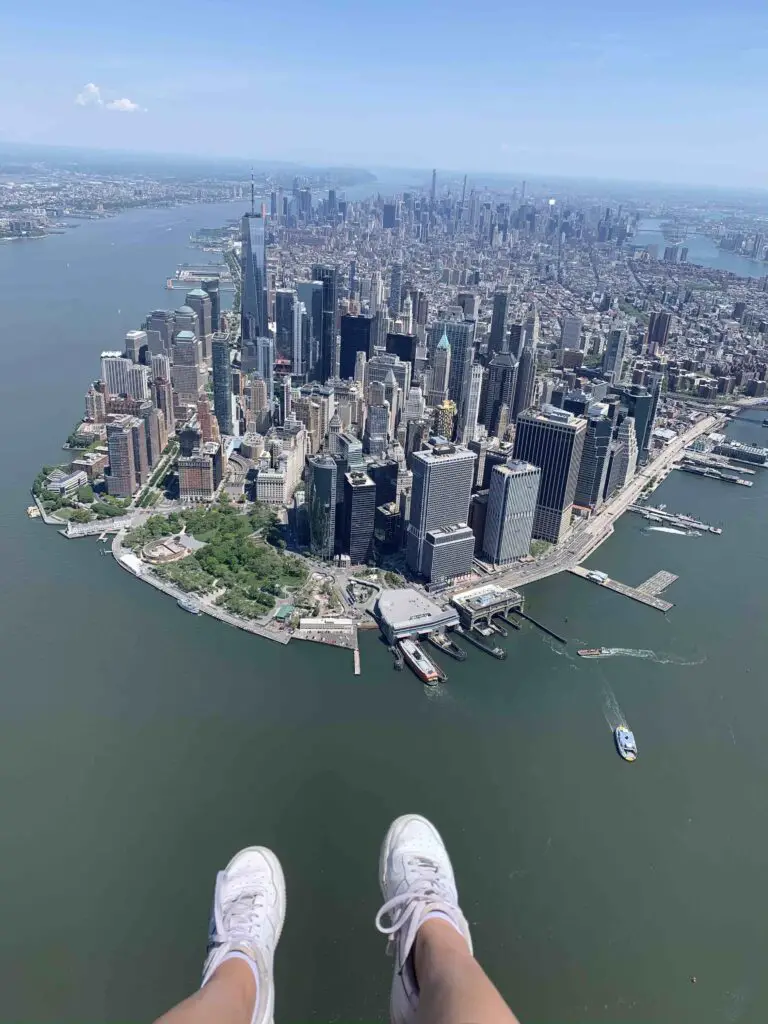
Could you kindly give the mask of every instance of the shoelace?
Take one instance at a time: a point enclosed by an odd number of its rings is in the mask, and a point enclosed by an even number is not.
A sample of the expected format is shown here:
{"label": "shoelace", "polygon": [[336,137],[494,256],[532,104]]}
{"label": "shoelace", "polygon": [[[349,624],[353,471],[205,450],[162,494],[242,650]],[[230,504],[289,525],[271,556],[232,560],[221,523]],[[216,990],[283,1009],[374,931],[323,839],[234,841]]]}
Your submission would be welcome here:
{"label": "shoelace", "polygon": [[246,889],[231,900],[225,908],[221,908],[217,899],[214,914],[217,937],[241,940],[252,942],[254,933],[259,927],[266,907],[264,889]]}
{"label": "shoelace", "polygon": [[[448,898],[439,883],[439,869],[437,865],[423,858],[416,858],[415,862],[420,871],[428,870],[431,877],[419,877],[408,890],[391,898],[380,909],[375,920],[377,930],[388,937],[387,953],[391,956],[394,951],[397,934],[405,929],[404,936],[401,940],[399,961],[402,968],[415,941],[417,932],[428,912],[439,911],[454,920],[457,914],[457,908]],[[391,924],[387,926],[382,923],[384,916],[389,916]]]}

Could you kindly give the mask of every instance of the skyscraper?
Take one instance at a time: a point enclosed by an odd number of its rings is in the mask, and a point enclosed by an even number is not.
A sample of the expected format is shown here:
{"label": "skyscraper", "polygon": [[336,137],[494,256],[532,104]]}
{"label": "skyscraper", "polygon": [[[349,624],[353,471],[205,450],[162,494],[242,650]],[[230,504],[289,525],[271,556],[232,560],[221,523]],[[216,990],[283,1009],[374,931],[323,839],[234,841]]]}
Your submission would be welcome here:
{"label": "skyscraper", "polygon": [[216,333],[220,331],[220,317],[221,313],[220,294],[220,280],[218,276],[201,281],[201,288],[208,294],[211,304],[211,318],[212,332]]}
{"label": "skyscraper", "polygon": [[403,264],[399,261],[392,264],[390,283],[389,308],[390,312],[394,315],[400,312],[403,276]]}
{"label": "skyscraper", "polygon": [[266,384],[270,414],[274,403],[274,364],[275,360],[274,345],[274,340],[270,337],[261,337],[257,339],[257,371],[263,378]]}
{"label": "skyscraper", "polygon": [[154,310],[148,317],[145,323],[149,346],[152,353],[170,353],[174,328],[174,314],[167,310]]}
{"label": "skyscraper", "polygon": [[128,372],[134,365],[130,359],[126,358],[118,351],[106,352],[101,353],[101,379],[105,382],[108,394],[113,395],[128,394]]}
{"label": "skyscraper", "polygon": [[108,494],[119,497],[132,497],[136,490],[134,453],[131,424],[132,417],[120,416],[107,425],[107,443],[109,454],[109,470],[106,476]]}
{"label": "skyscraper", "polygon": [[300,301],[304,304],[309,321],[311,343],[305,354],[305,361],[302,372],[317,375],[319,368],[319,364],[323,323],[323,283],[319,281],[301,281],[296,283],[296,288]]}
{"label": "skyscraper", "polygon": [[469,368],[473,359],[474,323],[461,321],[446,320],[435,322],[432,326],[433,338],[435,334],[439,340],[445,335],[450,345],[450,366],[448,384],[448,397],[454,401],[460,409],[465,384],[469,378]]}
{"label": "skyscraper", "polygon": [[371,555],[376,505],[376,485],[365,472],[352,472],[345,473],[343,505],[344,524],[342,531],[342,549],[349,554],[352,564],[365,563]]}
{"label": "skyscraper", "polygon": [[321,328],[319,335],[318,373],[320,382],[325,383],[333,374],[333,361],[336,338],[337,278],[337,270],[333,267],[317,264],[312,266],[312,272],[313,280],[322,282],[322,305]]}
{"label": "skyscraper", "polygon": [[488,354],[491,358],[496,354],[506,349],[506,324],[508,313],[510,297],[508,289],[500,288],[495,292],[493,300],[493,309],[491,325],[488,341]]}
{"label": "skyscraper", "polygon": [[214,412],[222,434],[229,435],[234,434],[232,411],[232,389],[229,335],[217,333],[213,335],[212,344],[212,357]]}
{"label": "skyscraper", "polygon": [[442,404],[447,396],[451,357],[451,347],[447,334],[443,333],[442,337],[435,349],[432,365],[431,383],[427,396],[428,406],[435,407]]}
{"label": "skyscraper", "polygon": [[477,427],[483,376],[483,367],[479,364],[473,363],[470,368],[468,384],[463,393],[462,407],[459,411],[457,434],[457,439],[460,443],[465,444],[474,439]]}
{"label": "skyscraper", "polygon": [[622,370],[625,354],[627,338],[626,329],[612,329],[609,333],[602,364],[602,371],[605,377],[615,384],[621,380]]}
{"label": "skyscraper", "polygon": [[297,337],[300,337],[299,301],[297,292],[293,289],[277,289],[275,293],[275,351],[277,359],[289,359],[293,370],[294,355]]}
{"label": "skyscraper", "polygon": [[174,388],[182,402],[196,402],[198,396],[203,383],[201,368],[202,354],[199,340],[192,331],[184,330],[176,334],[173,346],[173,353],[174,361],[172,369],[172,380]]}
{"label": "skyscraper", "polygon": [[561,336],[560,349],[581,350],[581,342],[582,322],[581,318],[573,315],[564,315],[561,324]]}
{"label": "skyscraper", "polygon": [[652,356],[663,350],[666,345],[672,320],[672,313],[658,311],[650,313],[648,327],[646,335],[646,347],[648,356]]}
{"label": "skyscraper", "polygon": [[339,376],[343,381],[355,377],[355,370],[358,353],[363,353],[367,361],[373,354],[373,317],[362,315],[358,316],[342,315],[340,325],[340,345]]}
{"label": "skyscraper", "polygon": [[489,367],[483,421],[490,435],[497,435],[499,423],[499,412],[502,405],[506,405],[508,409],[512,407],[516,391],[518,368],[517,361],[507,352],[502,352],[495,355],[491,361]]}
{"label": "skyscraper", "polygon": [[511,407],[511,420],[516,421],[519,415],[533,404],[535,388],[536,370],[536,350],[530,336],[526,329],[524,342],[517,371],[517,380],[513,403]]}
{"label": "skyscraper", "polygon": [[613,445],[610,456],[610,463],[605,494],[606,499],[611,497],[615,493],[629,483],[635,473],[638,460],[638,450],[635,423],[633,417],[627,416],[619,426],[616,440]]}
{"label": "skyscraper", "polygon": [[529,462],[541,469],[541,480],[534,519],[533,536],[557,544],[569,530],[586,428],[585,420],[547,405],[542,411],[521,412],[517,420],[514,451],[515,458]]}
{"label": "skyscraper", "polygon": [[261,213],[252,211],[243,215],[241,229],[241,336],[243,341],[251,341],[268,334],[267,306],[266,249],[265,223]]}
{"label": "skyscraper", "polygon": [[185,297],[185,304],[194,310],[197,316],[198,327],[195,333],[200,337],[203,360],[210,359],[210,341],[213,330],[211,300],[207,292],[201,288],[196,288],[187,293]]}
{"label": "skyscraper", "polygon": [[595,509],[602,504],[608,472],[613,428],[612,422],[606,414],[609,407],[602,405],[595,405],[590,408],[585,435],[584,444],[574,500],[578,505]]}
{"label": "skyscraper", "polygon": [[324,559],[332,559],[334,552],[336,525],[336,506],[337,464],[333,457],[327,454],[318,454],[308,460],[307,475],[307,492],[306,499],[308,510],[311,552],[317,557]]}
{"label": "skyscraper", "polygon": [[540,468],[526,462],[510,460],[506,464],[494,466],[492,470],[483,538],[483,552],[493,564],[504,565],[529,554],[541,474]]}
{"label": "skyscraper", "polygon": [[[424,575],[425,561],[425,546],[428,532],[467,522],[470,497],[474,475],[475,454],[466,449],[449,444],[439,444],[429,450],[415,452],[412,457],[413,485],[407,543],[407,562],[410,568]],[[466,553],[462,548],[457,563],[460,569],[466,564]],[[470,530],[469,553],[470,567],[474,548],[474,540]]]}

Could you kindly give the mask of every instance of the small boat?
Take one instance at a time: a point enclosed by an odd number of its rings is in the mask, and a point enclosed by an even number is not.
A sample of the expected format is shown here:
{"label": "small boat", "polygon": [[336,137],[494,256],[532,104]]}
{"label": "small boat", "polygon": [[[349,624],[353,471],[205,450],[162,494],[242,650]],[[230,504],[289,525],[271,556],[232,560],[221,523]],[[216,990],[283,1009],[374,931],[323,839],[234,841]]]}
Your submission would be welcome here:
{"label": "small boat", "polygon": [[621,757],[630,762],[634,761],[637,756],[637,748],[634,736],[630,730],[624,726],[620,726],[616,728],[614,733],[617,749]]}
{"label": "small boat", "polygon": [[174,288],[174,284],[173,279],[169,277],[166,282],[166,290],[173,290]]}
{"label": "small boat", "polygon": [[180,599],[177,600],[177,605],[183,610],[195,615],[201,614],[199,606],[189,599]]}
{"label": "small boat", "polygon": [[465,661],[467,656],[466,651],[449,638],[444,632],[438,631],[432,633],[428,636],[428,640],[438,649],[459,661]]}
{"label": "small boat", "polygon": [[763,418],[762,425],[764,427],[768,427],[768,419]]}
{"label": "small boat", "polygon": [[593,658],[602,657],[604,653],[604,648],[589,649],[581,649],[577,651],[577,655],[583,658]]}

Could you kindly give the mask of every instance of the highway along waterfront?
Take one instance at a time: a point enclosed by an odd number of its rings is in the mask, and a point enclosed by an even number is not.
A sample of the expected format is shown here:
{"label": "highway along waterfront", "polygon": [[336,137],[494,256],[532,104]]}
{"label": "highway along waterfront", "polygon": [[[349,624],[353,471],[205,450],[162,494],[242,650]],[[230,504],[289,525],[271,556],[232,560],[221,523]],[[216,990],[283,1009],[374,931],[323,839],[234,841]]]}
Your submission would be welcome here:
{"label": "highway along waterfront", "polygon": [[[0,897],[8,924],[0,941],[0,981],[5,1019],[69,1023],[150,1020],[199,983],[214,874],[240,845],[265,842],[281,852],[291,905],[276,964],[281,1021],[384,1020],[392,968],[371,922],[379,904],[375,859],[384,829],[394,815],[416,809],[435,819],[449,843],[478,954],[522,1021],[759,1021],[768,1015],[764,970],[766,927],[757,896],[764,890],[764,781],[768,773],[766,663],[768,470],[758,469],[750,489],[674,472],[652,498],[722,529],[719,538],[650,533],[643,518],[627,514],[585,565],[635,587],[662,569],[679,576],[666,593],[675,606],[666,615],[565,572],[525,587],[526,612],[569,641],[562,645],[529,623],[493,640],[508,652],[502,662],[469,645],[463,663],[428,649],[449,675],[448,683],[425,689],[410,671],[393,672],[391,653],[374,632],[360,634],[363,675],[355,677],[350,652],[301,643],[279,646],[178,609],[174,601],[129,577],[90,540],[68,541],[24,515],[30,480],[70,430],[98,353],[154,308],[176,300],[163,284],[178,263],[198,258],[186,248],[193,229],[220,224],[238,211],[229,206],[137,212],[41,240],[0,247],[2,416],[2,692],[0,758],[4,788]],[[640,756],[632,766],[618,758],[610,730],[623,720],[636,734]],[[763,412],[755,410],[728,428],[731,436],[761,444]],[[654,654],[581,660],[576,649],[603,646]]]}

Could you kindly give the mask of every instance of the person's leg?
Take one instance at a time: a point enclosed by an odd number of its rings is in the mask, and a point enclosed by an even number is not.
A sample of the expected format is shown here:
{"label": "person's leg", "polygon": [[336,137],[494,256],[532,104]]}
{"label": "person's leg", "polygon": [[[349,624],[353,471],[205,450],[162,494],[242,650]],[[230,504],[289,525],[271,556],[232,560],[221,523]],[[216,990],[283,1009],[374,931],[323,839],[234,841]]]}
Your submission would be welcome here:
{"label": "person's leg", "polygon": [[[382,845],[379,868],[381,890],[385,901],[376,918],[377,928],[389,937],[388,951],[394,954],[395,964],[390,1011],[392,1024],[517,1024],[516,1019],[473,955],[469,927],[460,908],[451,862],[439,833],[431,823],[417,815],[406,815],[393,822]],[[383,925],[383,917],[389,917],[390,925]]]}
{"label": "person's leg", "polygon": [[161,1017],[155,1024],[272,1024],[274,1009],[273,961],[284,920],[286,902],[284,877],[277,857],[268,848],[251,847],[239,852],[217,877],[210,926],[208,949],[201,989]]}

